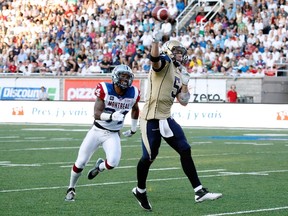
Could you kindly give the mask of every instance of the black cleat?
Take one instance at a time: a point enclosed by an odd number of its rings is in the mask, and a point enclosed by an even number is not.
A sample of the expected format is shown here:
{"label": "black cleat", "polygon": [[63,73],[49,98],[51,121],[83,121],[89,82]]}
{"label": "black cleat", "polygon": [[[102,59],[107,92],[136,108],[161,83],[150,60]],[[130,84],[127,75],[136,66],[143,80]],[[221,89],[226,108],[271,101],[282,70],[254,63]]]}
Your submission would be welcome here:
{"label": "black cleat", "polygon": [[99,165],[103,162],[105,161],[101,158],[99,158],[96,163],[94,168],[90,170],[89,169],[88,175],[89,176],[87,176],[89,180],[91,180],[97,176],[101,171],[100,172]]}
{"label": "black cleat", "polygon": [[138,192],[136,187],[132,189],[132,192],[133,194],[136,198],[139,204],[143,209],[148,211],[152,211],[152,207],[149,202],[147,198],[147,196],[146,192],[142,193]]}
{"label": "black cleat", "polygon": [[74,188],[69,188],[67,191],[65,198],[65,201],[75,201],[75,197],[76,193]]}
{"label": "black cleat", "polygon": [[195,201],[198,203],[202,202],[206,200],[215,200],[222,197],[222,194],[220,193],[213,193],[209,192],[206,188],[203,188],[199,190],[195,193]]}

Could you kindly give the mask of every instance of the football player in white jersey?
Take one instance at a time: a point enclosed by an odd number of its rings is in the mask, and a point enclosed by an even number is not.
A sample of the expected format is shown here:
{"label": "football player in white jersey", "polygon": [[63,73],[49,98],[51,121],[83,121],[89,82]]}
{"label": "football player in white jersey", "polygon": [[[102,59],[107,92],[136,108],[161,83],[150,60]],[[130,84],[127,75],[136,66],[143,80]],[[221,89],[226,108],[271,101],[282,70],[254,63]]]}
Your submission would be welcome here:
{"label": "football player in white jersey", "polygon": [[81,145],[78,154],[78,156],[71,170],[70,181],[65,199],[67,201],[74,201],[75,197],[75,188],[78,180],[84,168],[96,150],[102,145],[106,155],[106,159],[99,158],[93,168],[88,173],[88,179],[93,179],[101,172],[105,170],[110,170],[118,166],[121,156],[120,130],[123,126],[125,116],[131,109],[131,129],[122,133],[124,136],[129,137],[136,133],[139,110],[138,102],[140,99],[140,91],[134,86],[132,86],[134,75],[130,67],[123,65],[117,65],[112,72],[112,83],[108,83],[102,82],[98,84],[95,91],[96,99],[94,107],[94,124],[88,132]]}

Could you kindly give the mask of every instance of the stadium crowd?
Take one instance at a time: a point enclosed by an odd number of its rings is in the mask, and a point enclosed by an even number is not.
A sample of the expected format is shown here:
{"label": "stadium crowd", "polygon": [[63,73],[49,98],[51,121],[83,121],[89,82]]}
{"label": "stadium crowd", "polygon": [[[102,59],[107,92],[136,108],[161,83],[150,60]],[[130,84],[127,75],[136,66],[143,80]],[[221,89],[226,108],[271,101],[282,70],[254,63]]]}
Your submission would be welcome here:
{"label": "stadium crowd", "polygon": [[[178,0],[161,1],[157,0],[129,0],[125,1],[119,0],[68,0],[64,1],[44,0],[18,0],[6,1],[0,0],[0,73],[22,73],[27,76],[36,73],[42,75],[77,75],[82,76],[100,73],[109,73],[114,66],[122,63],[127,64],[131,67],[134,73],[147,73],[151,66],[148,56],[153,37],[153,33],[161,31],[163,35],[163,42],[170,39],[178,39],[187,49],[188,60],[186,66],[191,75],[213,74],[240,76],[274,76],[277,69],[276,62],[287,56],[288,48],[288,16],[288,1],[282,0],[235,0],[222,8],[212,20],[205,21],[203,13],[199,13],[178,35],[174,30],[173,26],[176,16],[183,11],[188,1]],[[152,9],[158,5],[164,5],[169,9],[170,19],[162,23],[154,20],[151,15]],[[206,22],[205,28],[200,22]]]}

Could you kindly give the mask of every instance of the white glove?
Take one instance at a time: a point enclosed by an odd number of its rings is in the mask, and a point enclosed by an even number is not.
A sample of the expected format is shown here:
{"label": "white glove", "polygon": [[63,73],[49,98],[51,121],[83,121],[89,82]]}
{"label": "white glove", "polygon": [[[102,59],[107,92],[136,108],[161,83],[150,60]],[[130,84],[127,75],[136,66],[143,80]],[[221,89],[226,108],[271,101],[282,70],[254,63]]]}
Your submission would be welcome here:
{"label": "white glove", "polygon": [[189,79],[190,79],[190,75],[187,71],[186,67],[182,66],[181,65],[181,70],[180,68],[181,72],[182,84],[184,85],[188,85]]}
{"label": "white glove", "polygon": [[163,32],[161,31],[154,30],[152,35],[153,39],[153,42],[157,42],[162,41],[163,36]]}
{"label": "white glove", "polygon": [[124,119],[124,115],[119,111],[115,111],[115,112],[111,114],[111,119],[114,121],[123,121]]}
{"label": "white glove", "polygon": [[131,129],[129,130],[128,130],[124,132],[121,133],[126,137],[130,137],[136,133],[136,130],[134,133]]}

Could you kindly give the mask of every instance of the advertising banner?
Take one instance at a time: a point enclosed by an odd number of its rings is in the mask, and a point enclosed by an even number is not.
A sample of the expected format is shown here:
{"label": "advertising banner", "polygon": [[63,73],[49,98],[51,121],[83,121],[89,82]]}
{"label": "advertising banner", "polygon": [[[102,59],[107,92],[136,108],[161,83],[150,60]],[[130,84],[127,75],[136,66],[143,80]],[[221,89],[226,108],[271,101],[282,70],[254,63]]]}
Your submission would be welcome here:
{"label": "advertising banner", "polygon": [[59,100],[60,96],[60,92],[59,91],[60,87],[60,83],[59,79],[40,79],[42,78],[37,79],[33,78],[34,79],[24,78],[1,78],[0,81],[0,100],[38,100],[40,92],[41,92],[41,86],[45,87],[48,93],[50,100]]}
{"label": "advertising banner", "polygon": [[[95,98],[94,92],[95,88],[99,82],[107,82],[111,83],[111,78],[104,79],[100,78],[98,79],[65,79],[64,82],[64,100],[73,101],[95,101],[96,96]],[[133,85],[140,89],[140,80],[133,80]]]}
{"label": "advertising banner", "polygon": [[194,79],[190,79],[188,84],[188,88],[191,95],[190,100],[190,102],[221,102],[226,101],[226,80],[224,79],[200,79],[196,78]]}
{"label": "advertising banner", "polygon": [[[171,112],[172,116],[177,122],[183,126],[194,127],[226,127],[255,128],[283,128],[288,129],[288,105],[272,104],[242,104],[220,103],[189,103],[185,108],[178,103],[175,103],[172,108]],[[63,124],[92,124],[93,122],[94,102],[86,102],[82,101],[78,102],[68,101],[0,101],[1,112],[0,113],[0,123],[40,123]],[[131,125],[130,113],[127,113],[124,123],[126,125]],[[140,103],[139,107],[141,111],[144,103]]]}

